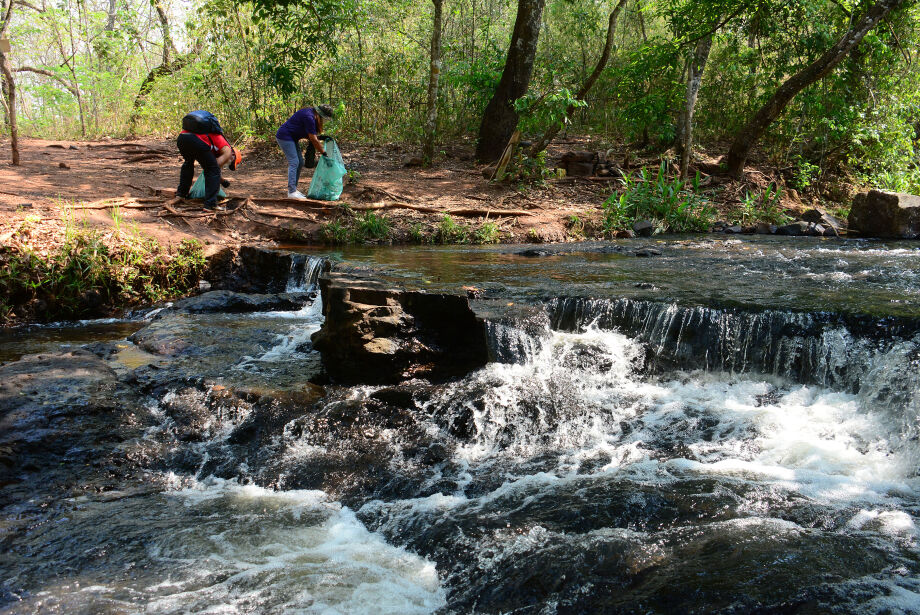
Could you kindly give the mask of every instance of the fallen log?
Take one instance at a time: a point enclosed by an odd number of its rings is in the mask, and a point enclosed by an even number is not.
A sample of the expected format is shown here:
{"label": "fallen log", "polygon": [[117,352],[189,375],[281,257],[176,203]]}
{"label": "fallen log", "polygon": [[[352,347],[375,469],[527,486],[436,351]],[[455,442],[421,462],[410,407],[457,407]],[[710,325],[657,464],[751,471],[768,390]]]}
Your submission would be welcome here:
{"label": "fallen log", "polygon": [[307,199],[303,200],[299,199],[260,197],[250,197],[251,201],[256,204],[264,204],[288,206],[311,205],[318,207],[332,209],[337,209],[340,207],[329,201],[323,201],[311,199]]}
{"label": "fallen log", "polygon": [[251,209],[252,213],[264,216],[289,219],[310,222],[316,222],[316,217],[311,217],[300,216],[274,211],[268,211],[257,209]]}
{"label": "fallen log", "polygon": [[418,206],[405,203],[386,203],[388,204],[360,206],[352,206],[351,209],[357,211],[372,211],[394,209],[407,209],[424,213],[432,213],[464,217],[512,216],[510,217],[529,216],[535,215],[531,212],[523,210],[503,210],[466,208],[462,208],[447,210],[424,206]]}
{"label": "fallen log", "polygon": [[135,163],[144,161],[148,160],[152,160],[161,159],[171,155],[165,152],[161,152],[155,153],[151,152],[138,155],[135,155],[125,159],[124,160],[125,163]]}

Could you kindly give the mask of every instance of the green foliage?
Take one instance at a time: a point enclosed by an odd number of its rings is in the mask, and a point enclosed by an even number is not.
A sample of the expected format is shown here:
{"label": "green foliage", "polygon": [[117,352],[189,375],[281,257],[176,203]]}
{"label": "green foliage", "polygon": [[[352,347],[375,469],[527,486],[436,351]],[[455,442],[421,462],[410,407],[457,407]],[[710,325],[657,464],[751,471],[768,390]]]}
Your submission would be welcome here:
{"label": "green foliage", "polygon": [[516,147],[507,165],[500,176],[496,174],[496,180],[504,180],[514,182],[523,186],[544,183],[545,179],[555,176],[555,170],[546,168],[546,151],[541,151],[535,156],[530,156],[526,148]]}
{"label": "green foliage", "polygon": [[605,202],[602,223],[605,233],[626,229],[638,219],[648,219],[665,230],[673,232],[707,231],[714,221],[715,211],[708,199],[700,192],[699,177],[690,182],[667,176],[667,163],[663,161],[654,177],[644,168],[637,178],[625,177],[622,181],[625,191],[619,195],[614,194]]}
{"label": "green foliage", "polygon": [[[196,288],[200,276],[206,266],[201,244],[197,240],[185,239],[171,255],[153,239],[134,234],[117,239],[114,244],[108,243],[100,231],[72,226],[68,226],[63,242],[49,253],[37,254],[25,241],[0,248],[0,324],[16,318],[25,318],[41,321],[85,318],[103,315],[121,307],[157,301],[186,294]],[[27,224],[19,229],[20,235],[29,231]]]}
{"label": "green foliage", "polygon": [[387,239],[391,232],[391,222],[386,216],[378,215],[373,212],[366,212],[362,215],[356,216],[350,208],[344,205],[344,216],[323,225],[321,232],[324,241],[333,244],[361,243],[368,241],[379,241]]}
{"label": "green foliage", "polygon": [[582,108],[588,106],[585,101],[577,99],[575,93],[566,87],[540,95],[529,93],[514,102],[514,108],[519,114],[519,127],[524,134],[541,133],[553,125],[567,123],[567,110],[569,106],[576,108]]}
{"label": "green foliage", "polygon": [[334,220],[323,225],[321,233],[325,241],[332,244],[347,244],[350,236],[349,229],[346,225],[342,224],[340,220]]}
{"label": "green foliage", "polygon": [[567,221],[568,235],[574,239],[580,240],[585,238],[585,222],[577,215],[573,214],[568,217]]}
{"label": "green foliage", "polygon": [[465,243],[469,242],[470,230],[467,225],[457,223],[450,215],[444,215],[438,225],[436,232],[437,241],[442,244]]}
{"label": "green foliage", "polygon": [[[45,73],[17,72],[21,134],[51,138],[145,135],[174,136],[182,116],[191,109],[206,108],[217,114],[232,140],[270,141],[278,125],[303,105],[328,102],[338,109],[334,130],[343,140],[373,142],[417,142],[422,138],[429,66],[431,3],[355,0],[271,1],[202,0],[194,4],[168,3],[170,46],[148,0],[119,0],[111,17],[109,0],[58,0],[53,3],[15,3],[11,33],[14,67],[34,66]],[[609,64],[584,103],[573,96],[592,69],[603,42],[610,5],[584,0],[547,3],[530,92],[515,103],[522,131],[535,136],[564,118],[569,105],[577,110],[566,130],[608,143],[636,143],[659,150],[672,145],[676,117],[684,101],[686,61],[694,42],[718,26],[695,114],[695,141],[724,150],[724,144],[776,90],[781,82],[829,49],[868,3],[804,0],[746,3],[739,0],[655,0],[628,7],[621,15]],[[920,66],[910,52],[920,46],[920,3],[908,3],[865,37],[857,50],[825,78],[797,95],[759,143],[773,165],[792,169],[792,186],[816,193],[827,173],[843,173],[865,184],[915,190],[920,162]],[[438,132],[442,143],[465,141],[478,129],[482,113],[501,76],[515,14],[506,3],[481,3],[459,0],[445,14]],[[526,183],[545,177],[539,161],[515,160],[515,181]],[[137,96],[148,75],[156,77],[149,92]],[[164,46],[170,50],[170,65],[152,74],[163,61]]]}
{"label": "green foliage", "polygon": [[492,244],[500,242],[500,230],[498,224],[486,221],[482,223],[479,228],[475,230],[474,237],[475,243],[482,244]]}
{"label": "green foliage", "polygon": [[782,210],[780,203],[782,196],[782,188],[771,183],[763,191],[752,193],[747,190],[737,211],[738,216],[735,221],[743,225],[758,222],[765,222],[780,225],[788,223],[791,219]]}
{"label": "green foliage", "polygon": [[380,240],[385,239],[389,236],[390,230],[390,221],[384,216],[379,216],[372,212],[367,212],[362,216],[357,217],[354,221],[351,233],[351,237],[353,241],[358,242],[369,240]]}
{"label": "green foliage", "polygon": [[425,243],[428,238],[425,232],[424,226],[420,223],[413,223],[409,229],[409,236],[412,241],[420,244]]}

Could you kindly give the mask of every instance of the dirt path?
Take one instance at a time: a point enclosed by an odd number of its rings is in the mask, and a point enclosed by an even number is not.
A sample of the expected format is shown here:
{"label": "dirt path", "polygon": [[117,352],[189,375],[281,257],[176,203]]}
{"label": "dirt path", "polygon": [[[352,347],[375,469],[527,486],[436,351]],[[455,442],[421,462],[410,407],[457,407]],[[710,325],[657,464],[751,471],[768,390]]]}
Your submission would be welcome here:
{"label": "dirt path", "polygon": [[[486,221],[499,225],[501,242],[560,241],[578,237],[580,227],[570,228],[572,215],[587,222],[600,216],[600,206],[615,187],[612,182],[584,179],[554,180],[539,188],[521,188],[484,179],[482,169],[471,161],[471,148],[459,146],[446,149],[445,156],[431,168],[405,167],[402,161],[413,152],[396,146],[356,147],[341,143],[347,166],[358,175],[337,203],[301,203],[286,198],[286,163],[277,148],[266,147],[249,149],[239,170],[223,174],[231,181],[227,214],[205,215],[198,202],[172,200],[181,161],[173,140],[151,140],[88,142],[58,142],[35,139],[22,140],[22,166],[14,167],[7,161],[0,162],[0,238],[26,220],[73,220],[92,225],[123,225],[168,244],[192,236],[211,246],[258,241],[318,243],[324,241],[323,226],[334,220],[345,223],[368,210],[387,217],[392,229],[386,241],[410,241],[421,232],[428,238],[446,214],[473,230]],[[567,142],[556,145],[549,157],[584,144]],[[301,185],[305,193],[311,171],[305,170]],[[8,142],[0,142],[0,148],[8,149]]]}

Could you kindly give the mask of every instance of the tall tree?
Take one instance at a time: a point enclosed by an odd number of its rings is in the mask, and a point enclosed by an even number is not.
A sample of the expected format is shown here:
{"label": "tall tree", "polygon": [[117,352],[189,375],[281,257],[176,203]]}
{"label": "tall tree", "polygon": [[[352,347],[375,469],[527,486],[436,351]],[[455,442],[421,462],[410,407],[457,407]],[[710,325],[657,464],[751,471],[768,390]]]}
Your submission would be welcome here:
{"label": "tall tree", "polygon": [[439,80],[441,68],[441,48],[443,0],[432,0],[434,7],[431,43],[429,80],[423,156],[427,165],[433,159],[438,117],[438,100]]}
{"label": "tall tree", "polygon": [[728,173],[736,178],[742,175],[749,154],[752,148],[798,93],[827,75],[851,52],[857,47],[866,35],[884,18],[892,11],[906,4],[906,0],[880,0],[869,8],[862,18],[852,22],[849,30],[829,49],[816,60],[785,81],[772,96],[735,135],[727,156]]}
{"label": "tall tree", "polygon": [[[605,44],[600,57],[592,72],[585,81],[576,95],[577,100],[584,101],[587,95],[600,76],[607,64],[612,50],[615,27],[620,13],[626,4],[627,0],[620,0],[609,15]],[[544,150],[555,137],[563,126],[561,122],[554,122],[543,135],[532,147],[530,152],[531,156],[535,155]],[[566,107],[565,122],[569,121],[577,108],[573,103]]]}
{"label": "tall tree", "polygon": [[[135,98],[130,123],[132,133],[140,117],[140,113],[148,96],[159,78],[176,72],[184,66],[184,62],[172,60],[172,55],[176,50],[172,37],[167,13],[163,4],[160,0],[152,0],[151,4],[156,11],[162,34],[162,50],[161,63],[149,72],[143,81]],[[110,12],[110,20],[114,14]]]}
{"label": "tall tree", "polygon": [[[18,131],[16,111],[16,86],[8,55],[0,47],[0,72],[2,72],[5,85],[7,111],[6,112],[10,128],[12,164],[17,167],[20,163],[20,156],[18,144]],[[4,0],[0,7],[0,39],[6,39],[12,17],[14,0]]]}
{"label": "tall tree", "polygon": [[476,149],[476,158],[481,161],[490,162],[496,160],[501,154],[515,130],[518,122],[518,115],[512,103],[527,92],[531,79],[545,0],[518,0],[518,8],[509,49],[503,71],[498,85],[482,117]]}
{"label": "tall tree", "polygon": [[712,46],[713,34],[708,34],[699,40],[689,61],[685,103],[678,120],[677,131],[677,142],[680,159],[680,176],[683,180],[687,177],[690,157],[692,152],[693,118],[696,104],[705,66]]}

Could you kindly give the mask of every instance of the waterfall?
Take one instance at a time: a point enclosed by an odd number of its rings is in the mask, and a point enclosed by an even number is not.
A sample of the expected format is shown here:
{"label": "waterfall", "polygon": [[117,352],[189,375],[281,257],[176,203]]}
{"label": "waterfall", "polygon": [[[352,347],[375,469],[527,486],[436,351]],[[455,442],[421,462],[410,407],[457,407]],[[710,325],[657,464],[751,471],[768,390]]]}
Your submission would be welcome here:
{"label": "waterfall", "polygon": [[285,292],[305,292],[314,289],[317,283],[318,278],[321,273],[327,266],[329,261],[325,258],[301,254],[291,254],[291,266]]}
{"label": "waterfall", "polygon": [[914,398],[920,386],[920,321],[905,319],[874,319],[870,317],[823,313],[802,313],[772,310],[756,311],[702,307],[685,307],[674,304],[623,299],[611,300],[560,298],[548,302],[552,328],[567,331],[580,331],[591,325],[620,332],[646,345],[650,367],[664,369],[672,367],[724,371],[736,373],[759,372],[859,394],[875,401],[900,405],[918,403]]}

